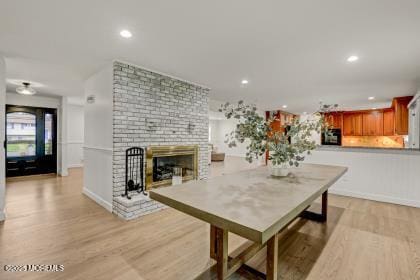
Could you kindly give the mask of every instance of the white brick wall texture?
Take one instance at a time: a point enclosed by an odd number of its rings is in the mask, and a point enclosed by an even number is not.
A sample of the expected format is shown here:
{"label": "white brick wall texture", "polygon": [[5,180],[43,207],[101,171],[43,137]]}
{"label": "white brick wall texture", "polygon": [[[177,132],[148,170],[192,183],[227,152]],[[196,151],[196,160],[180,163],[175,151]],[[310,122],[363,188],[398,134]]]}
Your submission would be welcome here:
{"label": "white brick wall texture", "polygon": [[146,70],[120,62],[114,62],[113,69],[113,184],[113,212],[125,219],[132,219],[162,209],[163,205],[153,200],[134,198],[130,200],[120,197],[125,188],[125,150],[130,147],[136,146],[145,148],[151,145],[199,145],[199,179],[205,179],[208,175],[208,99],[209,89]]}

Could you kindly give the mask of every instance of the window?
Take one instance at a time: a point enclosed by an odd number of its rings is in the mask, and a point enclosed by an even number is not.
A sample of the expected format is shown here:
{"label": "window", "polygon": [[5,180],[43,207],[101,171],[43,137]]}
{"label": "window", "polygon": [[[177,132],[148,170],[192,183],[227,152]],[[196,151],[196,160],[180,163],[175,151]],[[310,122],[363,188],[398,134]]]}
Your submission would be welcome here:
{"label": "window", "polygon": [[36,153],[36,116],[33,114],[20,112],[7,113],[7,157],[15,157],[34,156]]}

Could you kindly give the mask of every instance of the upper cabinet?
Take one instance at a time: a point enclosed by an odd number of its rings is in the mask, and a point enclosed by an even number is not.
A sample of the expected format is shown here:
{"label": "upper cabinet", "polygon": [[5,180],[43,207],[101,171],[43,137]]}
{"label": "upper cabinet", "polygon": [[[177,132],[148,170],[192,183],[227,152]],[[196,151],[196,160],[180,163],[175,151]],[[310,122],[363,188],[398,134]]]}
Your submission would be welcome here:
{"label": "upper cabinet", "polygon": [[409,119],[408,104],[409,104],[413,97],[414,96],[408,96],[404,97],[398,97],[393,99],[392,106],[395,116],[395,134],[400,135],[408,135],[409,131],[409,125],[408,127]]}
{"label": "upper cabinet", "polygon": [[394,111],[391,107],[391,109],[385,109],[383,113],[384,127],[383,132],[384,136],[391,136],[395,135],[395,116]]}
{"label": "upper cabinet", "polygon": [[363,114],[363,136],[383,136],[384,134],[384,116],[382,111],[378,111],[374,110],[376,111],[371,111],[364,113]]}
{"label": "upper cabinet", "polygon": [[326,121],[331,128],[338,129],[342,129],[343,118],[343,114],[340,112],[333,112],[329,113],[326,113],[324,116]]}
{"label": "upper cabinet", "polygon": [[383,136],[408,135],[409,131],[409,114],[408,105],[413,97],[411,96],[407,96],[405,97],[398,97],[393,99],[391,108],[382,109],[338,112],[325,113],[325,118],[331,128],[338,128],[342,130],[342,136]]}
{"label": "upper cabinet", "polygon": [[271,127],[272,131],[280,132],[284,132],[284,127],[292,122],[293,122],[294,118],[296,118],[296,115],[286,112],[278,110],[279,111],[266,111],[266,118],[267,120],[271,118],[274,119],[271,124]]}
{"label": "upper cabinet", "polygon": [[343,133],[341,133],[345,136],[362,136],[363,134],[363,115],[362,113],[358,113],[348,112],[350,113],[345,112],[344,114],[343,112]]}

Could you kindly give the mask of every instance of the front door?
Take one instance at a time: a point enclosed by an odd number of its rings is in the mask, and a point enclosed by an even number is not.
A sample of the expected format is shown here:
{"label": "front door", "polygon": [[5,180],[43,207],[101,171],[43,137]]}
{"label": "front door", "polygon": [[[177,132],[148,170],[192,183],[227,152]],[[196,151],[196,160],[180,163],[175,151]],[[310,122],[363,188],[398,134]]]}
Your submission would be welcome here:
{"label": "front door", "polygon": [[57,114],[56,109],[6,105],[6,147],[6,177],[51,173],[55,173],[57,164],[57,150],[56,146]]}

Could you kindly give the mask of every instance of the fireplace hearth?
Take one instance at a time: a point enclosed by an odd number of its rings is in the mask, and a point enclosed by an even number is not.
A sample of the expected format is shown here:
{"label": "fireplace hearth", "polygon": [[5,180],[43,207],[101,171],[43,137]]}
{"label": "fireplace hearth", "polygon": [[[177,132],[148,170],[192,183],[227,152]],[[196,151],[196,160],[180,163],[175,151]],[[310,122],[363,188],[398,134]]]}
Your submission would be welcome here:
{"label": "fireplace hearth", "polygon": [[190,180],[197,179],[198,175],[198,146],[194,145],[190,146],[151,146],[147,148],[146,157],[146,188],[148,189],[172,184],[172,177],[174,168],[182,168],[182,181],[184,182]]}

